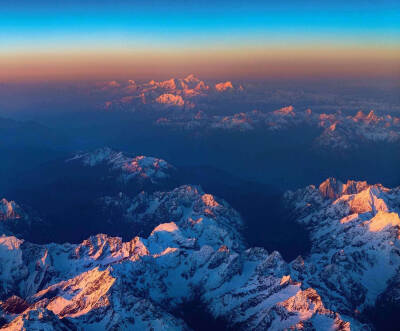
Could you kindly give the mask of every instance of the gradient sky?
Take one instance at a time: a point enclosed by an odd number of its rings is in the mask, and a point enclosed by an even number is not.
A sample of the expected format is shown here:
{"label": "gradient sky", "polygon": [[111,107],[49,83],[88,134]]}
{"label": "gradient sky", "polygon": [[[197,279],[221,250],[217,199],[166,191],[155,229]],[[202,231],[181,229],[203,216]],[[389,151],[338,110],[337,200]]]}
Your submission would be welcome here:
{"label": "gradient sky", "polygon": [[64,0],[40,1],[0,0],[0,81],[26,80],[101,79],[132,78],[136,79],[161,78],[184,75],[193,72],[204,78],[243,78],[331,76],[369,77],[374,76],[398,76],[400,72],[400,1],[286,1],[119,1],[86,1]]}

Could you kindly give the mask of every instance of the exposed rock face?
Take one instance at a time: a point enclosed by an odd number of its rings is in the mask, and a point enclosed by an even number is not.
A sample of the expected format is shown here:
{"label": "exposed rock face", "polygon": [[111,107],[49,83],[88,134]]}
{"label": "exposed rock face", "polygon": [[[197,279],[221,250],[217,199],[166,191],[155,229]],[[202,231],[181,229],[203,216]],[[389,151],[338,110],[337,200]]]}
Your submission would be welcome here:
{"label": "exposed rock face", "polygon": [[29,305],[26,301],[15,295],[14,295],[10,297],[5,301],[1,303],[1,309],[7,313],[8,314],[19,314],[25,311],[29,306]]}
{"label": "exposed rock face", "polygon": [[23,215],[22,216],[23,213],[20,207],[13,201],[8,201],[4,198],[0,200],[0,221],[4,221],[14,219],[20,219]]}
{"label": "exposed rock face", "polygon": [[29,238],[33,227],[42,227],[44,231],[46,224],[37,216],[32,214],[30,210],[28,211],[23,208],[14,201],[9,201],[4,198],[0,200],[0,234],[15,235],[24,238]]}
{"label": "exposed rock face", "polygon": [[[361,182],[359,181],[348,180],[347,183],[343,183],[334,178],[327,178],[324,182],[320,184],[319,189],[320,193],[326,198],[334,200],[342,196],[343,195],[356,194],[368,188],[370,186],[364,181]],[[378,186],[382,188],[384,187]]]}

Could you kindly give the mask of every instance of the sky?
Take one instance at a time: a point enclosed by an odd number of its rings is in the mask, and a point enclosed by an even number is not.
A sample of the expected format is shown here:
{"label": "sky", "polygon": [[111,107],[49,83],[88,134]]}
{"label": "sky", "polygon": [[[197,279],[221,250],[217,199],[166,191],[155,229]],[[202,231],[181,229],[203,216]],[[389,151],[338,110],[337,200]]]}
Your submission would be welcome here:
{"label": "sky", "polygon": [[195,73],[203,78],[227,78],[310,77],[326,76],[335,77],[398,77],[400,73],[400,1],[340,1],[224,1],[151,1],[59,0],[43,1],[0,0],[0,81],[121,79],[130,78],[136,79],[165,78]]}

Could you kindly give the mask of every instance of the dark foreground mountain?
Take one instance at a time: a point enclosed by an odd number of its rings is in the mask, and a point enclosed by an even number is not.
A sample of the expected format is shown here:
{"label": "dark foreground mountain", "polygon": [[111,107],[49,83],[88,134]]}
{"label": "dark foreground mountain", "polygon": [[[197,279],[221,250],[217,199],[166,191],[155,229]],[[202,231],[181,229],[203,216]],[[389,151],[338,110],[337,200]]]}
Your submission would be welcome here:
{"label": "dark foreground mountain", "polygon": [[103,234],[93,236],[79,244],[56,244],[38,245],[23,241],[12,236],[3,236],[0,240],[2,317],[6,329],[100,329],[187,329],[191,325],[185,314],[178,314],[179,307],[192,305],[198,301],[208,314],[229,328],[248,329],[266,329],[367,330],[370,321],[365,314],[377,304],[387,301],[396,304],[396,288],[399,262],[399,188],[389,189],[382,186],[353,181],[343,182],[329,178],[317,188],[313,186],[286,194],[285,199],[295,218],[309,229],[312,243],[311,254],[288,263],[276,251],[269,253],[263,248],[246,248],[241,232],[243,223],[238,214],[223,201],[192,186],[184,186],[165,193],[142,193],[132,198],[122,195],[102,199],[104,208],[116,208],[121,211],[125,222],[138,226],[142,224],[155,227],[146,238],[136,237],[129,241]]}
{"label": "dark foreground mountain", "polygon": [[[188,329],[186,322],[172,314],[175,308],[199,297],[211,316],[225,320],[227,326],[246,329],[275,329],[292,326],[321,328],[322,324],[337,329],[348,329],[350,325],[337,314],[326,308],[314,288],[303,288],[302,283],[291,278],[289,265],[283,260],[278,252],[269,253],[262,248],[244,249],[239,230],[242,225],[240,219],[211,195],[201,194],[190,210],[191,197],[200,194],[195,189],[187,187],[177,193],[180,199],[171,204],[163,216],[172,222],[159,224],[146,239],[136,237],[127,243],[118,238],[98,234],[76,245],[66,244],[33,245],[13,237],[2,237],[0,241],[2,269],[2,317],[6,323],[5,329],[84,329]],[[18,306],[9,304],[11,300],[20,302]],[[150,205],[158,201],[157,196]]]}

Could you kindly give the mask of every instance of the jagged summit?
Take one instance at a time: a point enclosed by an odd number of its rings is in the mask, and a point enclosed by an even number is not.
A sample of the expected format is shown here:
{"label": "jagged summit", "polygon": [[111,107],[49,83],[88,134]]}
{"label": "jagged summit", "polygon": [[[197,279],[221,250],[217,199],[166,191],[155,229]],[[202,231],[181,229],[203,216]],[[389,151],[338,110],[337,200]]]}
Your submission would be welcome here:
{"label": "jagged summit", "polygon": [[345,194],[355,194],[360,192],[364,190],[369,186],[366,181],[359,181],[349,180],[345,183],[342,183],[341,181],[331,177],[327,179],[319,185],[319,190],[323,196],[334,200]]}
{"label": "jagged summit", "polygon": [[193,74],[188,74],[190,75],[186,76],[183,80],[188,83],[197,83],[201,81]]}
{"label": "jagged summit", "polygon": [[[198,244],[206,243],[215,248],[224,245],[234,250],[243,249],[245,244],[241,234],[244,224],[239,214],[225,201],[205,192],[199,186],[184,185],[167,192],[156,192],[151,194],[143,192],[132,198],[125,195],[121,195],[114,197],[105,197],[103,200],[104,204],[104,208],[110,216],[110,222],[122,222],[126,225],[130,225],[132,232],[140,228],[153,229],[158,225],[167,221],[172,222],[178,226],[188,237],[195,237]],[[116,219],[110,215],[123,215],[121,219]]]}
{"label": "jagged summit", "polygon": [[20,205],[13,201],[9,201],[4,198],[0,200],[0,236],[4,234],[9,235],[14,235],[22,239],[36,239],[34,232],[40,229],[40,230],[45,232],[47,228],[47,224],[40,218],[28,207]]}
{"label": "jagged summit", "polygon": [[274,114],[279,115],[295,115],[294,108],[291,104],[290,106],[287,106],[274,111]]}
{"label": "jagged summit", "polygon": [[[197,237],[175,223],[171,222],[158,225],[147,239],[137,238],[122,243],[121,239],[100,235],[92,237],[78,245],[47,245],[43,246],[28,244],[16,246],[13,252],[0,255],[1,264],[13,264],[12,276],[0,271],[0,276],[7,281],[8,287],[0,292],[2,298],[18,288],[20,305],[22,311],[2,310],[2,316],[7,323],[6,330],[24,327],[43,329],[101,329],[123,328],[128,329],[155,329],[188,330],[186,323],[168,312],[198,294],[213,316],[226,319],[229,326],[234,326],[241,329],[275,329],[306,326],[320,329],[322,325],[339,330],[349,330],[350,323],[326,307],[317,291],[289,277],[290,267],[276,251],[270,254],[259,248],[236,252],[223,245],[215,248],[197,241]],[[356,330],[360,325],[355,321],[352,325]],[[214,205],[207,196],[208,203]],[[24,280],[26,274],[31,275]]]}
{"label": "jagged summit", "polygon": [[[400,246],[399,235],[400,220],[399,216],[400,188],[389,189],[379,184],[371,185],[363,181],[348,181],[344,183],[334,178],[329,178],[318,187],[312,186],[293,192],[287,192],[285,196],[290,206],[294,209],[297,221],[305,225],[310,232],[312,247],[310,255],[306,258],[301,270],[309,270],[308,284],[314,284],[324,301],[331,309],[335,309],[348,314],[355,311],[363,311],[366,307],[374,305],[378,297],[385,294],[392,279],[398,277],[398,266],[400,262],[398,251]],[[332,293],[333,288],[336,294]]]}
{"label": "jagged summit", "polygon": [[158,82],[158,81],[151,80],[148,84],[151,86],[162,89],[167,90],[174,90],[176,91],[180,90],[191,89],[198,85],[199,83],[203,83],[204,85],[204,82],[199,79],[193,74],[190,74],[184,78],[172,78],[168,80]]}
{"label": "jagged summit", "polygon": [[367,123],[376,122],[374,123],[379,122],[379,117],[375,114],[374,110],[371,110],[366,116],[362,110],[359,110],[355,116],[353,118],[354,121],[361,121]]}
{"label": "jagged summit", "polygon": [[[187,329],[186,322],[169,313],[182,304],[190,304],[185,300],[196,296],[214,317],[227,319],[229,325],[243,329],[298,329],[305,328],[343,330],[365,330],[369,328],[358,321],[359,313],[375,303],[378,297],[392,295],[388,284],[393,284],[399,277],[399,216],[400,188],[391,189],[361,181],[342,182],[334,178],[329,178],[317,187],[311,186],[284,195],[296,220],[309,230],[312,248],[308,256],[300,257],[289,263],[276,251],[270,253],[262,248],[246,248],[241,231],[243,223],[239,215],[225,201],[203,191],[197,186],[184,185],[167,192],[141,193],[133,197],[122,194],[102,199],[103,207],[135,228],[146,225],[151,227],[145,236],[133,236],[126,240],[105,234],[94,235],[78,244],[57,244],[37,245],[9,236],[0,237],[0,281],[0,312],[8,327],[57,328],[62,324],[68,329],[108,329],[122,326],[127,329],[148,328]],[[88,165],[120,159],[119,153],[107,148],[94,152],[94,161],[89,158]],[[114,219],[108,218],[112,227]]]}
{"label": "jagged summit", "polygon": [[13,219],[19,219],[23,216],[23,212],[20,206],[13,201],[9,201],[4,198],[0,200],[0,221],[3,221]]}
{"label": "jagged summit", "polygon": [[147,83],[140,83],[130,80],[127,82],[119,85],[111,83],[103,85],[101,89],[109,89],[111,93],[110,98],[103,103],[103,108],[109,110],[123,110],[136,112],[142,110],[161,111],[167,108],[174,108],[189,110],[199,106],[203,107],[212,108],[211,101],[217,98],[230,102],[233,97],[238,97],[238,93],[220,93],[229,91],[244,92],[243,86],[235,87],[231,81],[222,82],[214,84],[201,80],[192,73],[183,78],[172,78],[162,81],[151,80]]}

